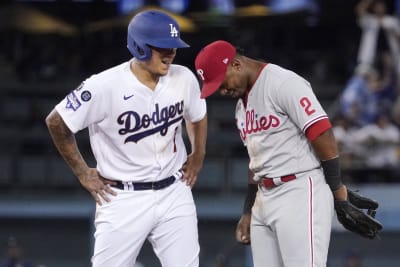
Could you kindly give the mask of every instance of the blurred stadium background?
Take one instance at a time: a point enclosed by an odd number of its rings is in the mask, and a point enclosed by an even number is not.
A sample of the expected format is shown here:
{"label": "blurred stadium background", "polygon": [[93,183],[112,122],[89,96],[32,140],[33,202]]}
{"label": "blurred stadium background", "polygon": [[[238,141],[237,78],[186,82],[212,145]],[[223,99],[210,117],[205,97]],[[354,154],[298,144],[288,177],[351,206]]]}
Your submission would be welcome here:
{"label": "blurred stadium background", "polygon": [[[309,80],[326,111],[333,116],[338,108],[338,99],[355,68],[361,32],[356,22],[354,11],[357,0],[281,0],[258,1],[242,0],[162,0],[158,1],[134,0],[37,0],[4,1],[0,5],[0,153],[0,261],[5,258],[10,237],[16,238],[24,252],[24,256],[37,266],[48,267],[89,267],[92,245],[94,204],[88,193],[82,189],[52,145],[43,120],[55,104],[89,75],[126,60],[130,57],[126,44],[126,27],[132,15],[144,8],[159,8],[172,13],[181,25],[183,38],[192,48],[179,50],[175,62],[193,68],[194,56],[206,43],[219,39],[225,39],[243,48],[247,55],[282,65],[301,74]],[[209,99],[208,104],[210,125],[206,160],[194,192],[198,209],[202,267],[252,267],[250,249],[234,242],[234,230],[241,213],[247,174],[247,157],[233,123],[235,101],[214,96]],[[343,174],[350,187],[378,200],[381,204],[377,217],[386,226],[379,240],[369,241],[345,231],[335,220],[329,255],[329,267],[383,267],[400,266],[400,204],[399,197],[400,187],[399,166],[371,168],[363,164],[344,164]],[[146,267],[156,267],[160,265],[151,250],[150,244],[146,244],[138,260]],[[86,131],[77,135],[79,145],[88,161],[95,166]],[[390,12],[398,16],[398,2],[387,1]],[[347,265],[353,258],[358,258],[362,265]]]}

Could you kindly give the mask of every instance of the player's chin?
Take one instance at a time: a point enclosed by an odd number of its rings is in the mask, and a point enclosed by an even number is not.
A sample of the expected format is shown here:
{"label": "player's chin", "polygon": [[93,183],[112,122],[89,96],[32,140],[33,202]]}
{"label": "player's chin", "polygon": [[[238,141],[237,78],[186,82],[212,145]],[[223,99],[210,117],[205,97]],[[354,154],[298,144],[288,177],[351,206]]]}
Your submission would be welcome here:
{"label": "player's chin", "polygon": [[169,69],[160,69],[158,72],[158,76],[164,76],[168,74]]}
{"label": "player's chin", "polygon": [[170,64],[162,63],[159,68],[159,74],[162,76],[167,75],[168,72],[170,68]]}
{"label": "player's chin", "polygon": [[227,96],[233,98],[239,98],[240,97],[240,93],[236,91],[231,90],[228,94],[227,92]]}

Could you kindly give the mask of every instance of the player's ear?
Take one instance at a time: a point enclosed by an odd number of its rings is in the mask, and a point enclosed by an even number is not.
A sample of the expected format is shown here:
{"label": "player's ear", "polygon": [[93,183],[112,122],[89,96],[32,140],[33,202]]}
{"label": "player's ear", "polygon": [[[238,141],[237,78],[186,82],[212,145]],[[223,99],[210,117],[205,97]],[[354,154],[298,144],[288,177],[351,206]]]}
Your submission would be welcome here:
{"label": "player's ear", "polygon": [[237,58],[235,56],[235,59],[234,57],[230,63],[230,67],[236,70],[240,70],[241,66],[241,61]]}

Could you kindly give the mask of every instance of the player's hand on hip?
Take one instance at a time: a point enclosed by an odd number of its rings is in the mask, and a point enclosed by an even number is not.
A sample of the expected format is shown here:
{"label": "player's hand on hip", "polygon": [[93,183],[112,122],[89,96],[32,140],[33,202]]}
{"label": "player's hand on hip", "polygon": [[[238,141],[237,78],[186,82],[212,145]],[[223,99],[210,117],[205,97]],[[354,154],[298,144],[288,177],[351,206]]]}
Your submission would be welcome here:
{"label": "player's hand on hip", "polygon": [[182,179],[183,180],[187,182],[185,183],[191,187],[193,187],[197,180],[198,174],[202,168],[204,156],[200,156],[195,154],[192,154],[188,156],[187,160],[182,167],[183,174]]}
{"label": "player's hand on hip", "polygon": [[243,214],[238,223],[236,229],[236,239],[238,242],[243,244],[246,245],[250,244],[250,228],[251,218],[251,214]]}
{"label": "player's hand on hip", "polygon": [[118,194],[110,188],[110,186],[113,182],[109,180],[107,180],[101,177],[95,168],[89,168],[85,176],[79,178],[80,182],[85,189],[90,193],[95,200],[97,204],[102,205],[103,201],[109,202],[110,200],[108,194],[114,195]]}

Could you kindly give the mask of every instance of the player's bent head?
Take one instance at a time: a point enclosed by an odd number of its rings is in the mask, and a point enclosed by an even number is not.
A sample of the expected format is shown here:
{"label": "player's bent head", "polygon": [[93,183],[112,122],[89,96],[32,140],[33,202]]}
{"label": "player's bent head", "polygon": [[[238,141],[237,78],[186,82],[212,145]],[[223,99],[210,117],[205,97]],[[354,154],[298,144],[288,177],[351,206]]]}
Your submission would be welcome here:
{"label": "player's bent head", "polygon": [[201,98],[205,98],[211,95],[218,90],[225,78],[228,66],[235,56],[236,54],[236,48],[230,43],[222,40],[218,40],[207,45],[200,51],[196,57],[195,62],[195,66],[196,72],[200,80],[202,81]]}
{"label": "player's bent head", "polygon": [[127,48],[133,56],[139,60],[148,61],[151,57],[151,47],[170,49],[175,48],[186,48],[190,46],[180,38],[180,28],[177,22],[172,17],[165,13],[157,10],[146,10],[135,15],[131,20],[128,26],[127,43]]}

